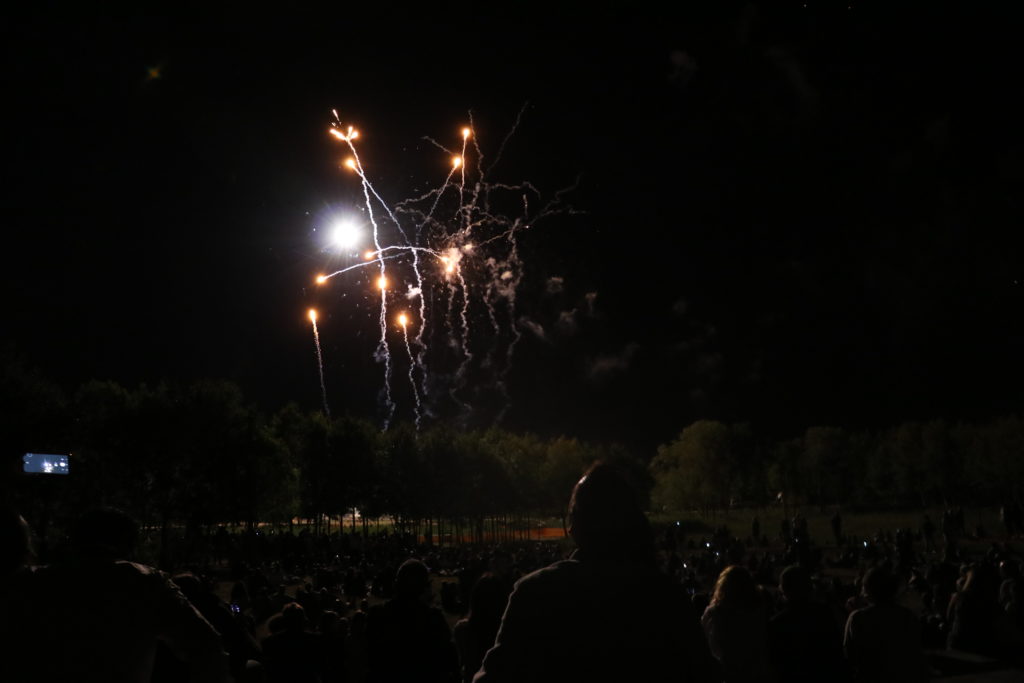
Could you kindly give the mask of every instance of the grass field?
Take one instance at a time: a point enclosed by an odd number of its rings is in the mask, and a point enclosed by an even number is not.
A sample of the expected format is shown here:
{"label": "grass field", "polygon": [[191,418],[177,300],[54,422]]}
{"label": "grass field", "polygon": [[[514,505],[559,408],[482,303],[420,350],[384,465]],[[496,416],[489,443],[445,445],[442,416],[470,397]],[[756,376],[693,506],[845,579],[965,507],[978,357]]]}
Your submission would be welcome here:
{"label": "grass field", "polygon": [[[755,516],[760,520],[761,534],[775,540],[779,535],[782,521],[787,512],[790,519],[798,512],[806,518],[811,536],[820,545],[832,544],[831,520],[837,509],[832,507],[821,510],[817,507],[789,508],[785,511],[781,505],[762,508],[738,508],[706,516],[695,512],[677,516],[659,513],[650,516],[656,525],[665,525],[679,521],[691,534],[710,533],[724,523],[735,537],[745,538],[751,536],[751,525]],[[872,537],[881,529],[893,531],[901,527],[918,532],[926,512],[935,525],[937,538],[944,509],[936,507],[924,510],[856,511],[841,511],[843,534],[860,539]],[[964,508],[965,526],[970,535],[979,525],[983,528],[985,537],[994,540],[1004,540],[1005,533],[996,508]]]}

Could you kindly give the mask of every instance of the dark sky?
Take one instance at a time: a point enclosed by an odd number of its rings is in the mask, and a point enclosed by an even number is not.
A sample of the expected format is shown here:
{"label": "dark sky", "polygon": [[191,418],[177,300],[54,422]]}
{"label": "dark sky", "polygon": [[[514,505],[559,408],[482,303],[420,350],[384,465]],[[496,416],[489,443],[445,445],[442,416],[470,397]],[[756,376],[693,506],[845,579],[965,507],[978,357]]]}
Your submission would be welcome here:
{"label": "dark sky", "polygon": [[[665,441],[697,417],[751,421],[766,433],[786,435],[818,423],[873,426],[934,417],[976,419],[1020,410],[1024,401],[1024,254],[1017,17],[940,8],[896,11],[862,3],[774,3],[769,11],[746,3],[710,3],[669,14],[634,9],[570,11],[352,12],[342,4],[318,13],[262,13],[247,6],[163,15],[93,15],[63,7],[6,21],[3,341],[69,389],[91,377],[134,383],[198,377],[231,378],[269,410],[291,400],[315,408],[321,397],[307,308],[319,308],[330,406],[382,421],[383,367],[374,361],[377,305],[365,277],[346,275],[327,290],[313,286],[312,276],[337,262],[321,243],[330,216],[361,204],[359,183],[339,166],[343,149],[326,135],[332,108],[364,133],[359,148],[374,186],[391,203],[440,183],[447,168],[423,135],[454,145],[471,109],[480,143],[491,158],[525,104],[522,122],[491,178],[502,183],[529,180],[546,196],[580,181],[567,199],[579,213],[540,222],[518,238],[524,270],[517,301],[517,327],[523,334],[508,375],[507,428],[649,444]],[[460,397],[476,409],[466,417],[444,395],[435,400],[435,418],[487,426],[502,407],[493,370],[471,365]],[[396,346],[396,420],[413,416],[402,348]],[[453,377],[442,343],[436,365],[439,386]],[[490,324],[476,309],[471,329]]]}

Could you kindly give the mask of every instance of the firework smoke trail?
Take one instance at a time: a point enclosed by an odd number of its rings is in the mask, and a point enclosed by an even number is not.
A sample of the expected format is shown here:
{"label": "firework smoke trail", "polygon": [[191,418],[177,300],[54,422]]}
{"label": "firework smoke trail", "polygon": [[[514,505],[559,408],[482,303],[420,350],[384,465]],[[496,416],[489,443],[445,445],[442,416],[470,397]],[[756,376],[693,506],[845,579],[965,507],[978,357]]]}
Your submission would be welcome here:
{"label": "firework smoke trail", "polygon": [[321,347],[318,331],[317,322],[317,314],[315,309],[310,309],[308,315],[312,325],[318,363],[319,375],[322,398],[325,415],[329,418],[330,412],[327,398]]}
{"label": "firework smoke trail", "polygon": [[482,175],[489,175],[490,171],[498,164],[501,159],[502,155],[507,144],[517,131],[521,123],[524,114],[530,102],[526,102],[520,110],[517,115],[515,122],[502,141],[496,154],[494,162],[487,168],[485,173],[481,167]]}
{"label": "firework smoke trail", "polygon": [[502,287],[502,292],[507,301],[509,325],[513,336],[506,350],[506,362],[499,374],[497,384],[505,402],[495,420],[499,425],[510,407],[511,398],[507,388],[507,377],[511,367],[515,349],[522,337],[516,317],[516,293],[522,274],[521,262],[518,256],[518,245],[515,238],[516,227],[519,222],[518,218],[509,232],[508,238],[511,245],[506,269],[499,276],[499,281],[508,283]]}
{"label": "firework smoke trail", "polygon": [[473,357],[469,347],[469,324],[468,319],[469,297],[469,288],[463,274],[462,268],[457,268],[457,275],[462,291],[463,299],[460,313],[461,327],[461,346],[463,359],[456,373],[457,381],[461,384],[464,380],[465,375],[467,368]]}
{"label": "firework smoke trail", "polygon": [[[426,304],[423,292],[423,281],[421,272],[419,268],[419,256],[418,251],[413,251],[413,269],[416,277],[419,301],[419,314],[421,323],[415,337],[418,350],[415,362],[420,368],[423,381],[422,389],[425,396],[428,394],[426,357],[427,347],[423,339],[426,317]],[[454,164],[448,174],[442,187],[437,190],[434,202],[430,210],[423,220],[417,224],[415,233],[418,244],[424,226],[430,221],[441,197],[448,186],[457,167],[464,166],[460,162],[459,166]]]}
{"label": "firework smoke trail", "polygon": [[407,330],[408,318],[404,313],[399,316],[399,323],[402,329],[403,337],[408,356],[410,362],[408,375],[415,399],[415,425],[418,432],[422,418],[421,407],[421,402],[414,375],[416,366],[409,339]]}
{"label": "firework smoke trail", "polygon": [[[491,279],[486,286],[483,298],[488,315],[495,341],[490,347],[487,352],[486,358],[483,362],[485,367],[490,368],[495,367],[495,357],[501,332],[501,327],[496,314],[495,305],[496,294],[494,281],[495,279],[495,263],[493,259],[488,259],[486,264],[491,275]],[[504,398],[508,398],[504,389],[504,384],[499,377],[497,385]]]}

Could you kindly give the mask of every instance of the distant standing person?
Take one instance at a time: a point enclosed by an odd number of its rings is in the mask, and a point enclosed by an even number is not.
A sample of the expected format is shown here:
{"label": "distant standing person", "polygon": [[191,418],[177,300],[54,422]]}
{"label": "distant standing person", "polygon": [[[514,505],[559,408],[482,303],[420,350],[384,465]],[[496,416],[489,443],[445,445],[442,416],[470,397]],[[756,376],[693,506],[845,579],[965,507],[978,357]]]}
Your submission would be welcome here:
{"label": "distant standing person", "polygon": [[842,546],[843,536],[843,522],[840,510],[838,508],[831,519],[831,526],[836,545],[838,547]]}
{"label": "distant standing person", "polygon": [[925,512],[921,526],[921,533],[925,543],[925,552],[935,552],[936,550],[935,537],[935,526],[929,515]]}
{"label": "distant standing person", "polygon": [[568,512],[569,532],[579,549],[570,557],[519,579],[511,595],[493,648],[486,655],[474,683],[525,682],[535,683],[585,681],[589,683],[636,681],[718,681],[720,677],[687,596],[680,586],[657,569],[653,532],[627,483],[611,465],[599,462],[588,470],[573,489]]}

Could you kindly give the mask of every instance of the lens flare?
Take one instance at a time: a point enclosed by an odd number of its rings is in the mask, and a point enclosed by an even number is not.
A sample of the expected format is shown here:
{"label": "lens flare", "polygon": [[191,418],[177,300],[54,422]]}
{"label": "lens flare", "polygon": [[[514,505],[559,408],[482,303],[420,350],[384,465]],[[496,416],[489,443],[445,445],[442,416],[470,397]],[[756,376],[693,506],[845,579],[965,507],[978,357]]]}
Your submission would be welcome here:
{"label": "lens flare", "polygon": [[337,247],[344,249],[351,249],[357,245],[363,233],[356,224],[350,220],[341,220],[333,226],[332,236],[332,240]]}

